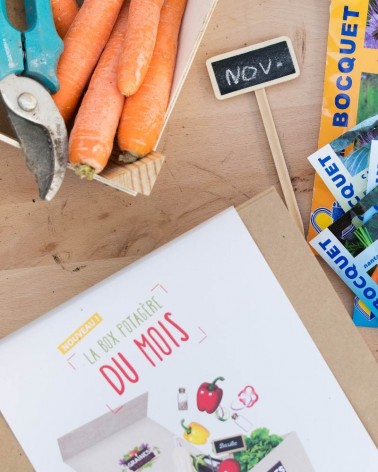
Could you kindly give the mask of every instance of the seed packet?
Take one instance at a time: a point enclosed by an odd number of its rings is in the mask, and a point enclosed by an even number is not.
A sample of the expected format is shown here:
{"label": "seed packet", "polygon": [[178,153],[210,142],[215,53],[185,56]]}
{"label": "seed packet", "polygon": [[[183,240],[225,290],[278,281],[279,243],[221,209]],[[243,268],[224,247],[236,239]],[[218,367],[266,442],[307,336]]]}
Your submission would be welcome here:
{"label": "seed packet", "polygon": [[353,315],[353,321],[355,325],[361,327],[374,328],[378,328],[378,317],[356,296],[354,300]]}
{"label": "seed packet", "polygon": [[[334,202],[332,206],[332,212],[329,212],[329,217],[334,221],[338,220],[344,213],[344,209],[350,205],[351,201],[343,197],[342,192],[360,189],[354,196],[355,200],[359,201],[361,197],[376,187],[378,182],[378,140],[374,139],[368,142],[374,135],[365,125],[374,124],[375,117],[365,121],[315,153],[309,159],[314,165],[319,167],[319,174],[326,180],[327,184],[337,199],[342,201],[343,209],[338,202]],[[372,327],[378,327],[378,318],[357,296],[354,301],[353,316],[353,321],[357,326]],[[369,139],[365,139],[359,138],[359,142],[365,145],[356,149],[349,156],[345,157],[338,150],[349,144],[351,140],[356,142],[356,135],[364,128]],[[326,209],[319,210],[324,213]]]}
{"label": "seed packet", "polygon": [[[356,326],[371,327],[378,328],[378,317],[357,297],[355,297],[353,311],[353,320]],[[367,193],[373,190],[378,184],[378,140],[374,140],[371,144],[372,144],[371,149],[369,160],[369,166],[367,184]]]}
{"label": "seed packet", "polygon": [[368,193],[375,188],[378,184],[378,140],[373,140],[371,143],[371,149],[369,159],[368,171],[367,186],[366,193]]}
{"label": "seed packet", "polygon": [[[367,187],[369,157],[371,148],[371,144],[375,137],[378,137],[378,115],[374,115],[357,125],[311,155],[308,159],[343,210],[348,212],[365,195]],[[353,151],[346,156],[345,151],[351,144],[354,148]]]}
{"label": "seed packet", "polygon": [[[338,202],[334,202],[332,206],[332,212],[325,209],[320,209],[317,211],[323,213],[327,210],[329,218],[335,221],[344,214],[344,209],[352,202],[342,196],[342,192],[359,189],[360,193],[357,193],[354,198],[358,201],[365,193],[368,193],[378,185],[378,140],[374,139],[368,142],[370,138],[373,138],[375,133],[370,130],[366,130],[365,124],[375,120],[375,118],[365,121],[320,150],[309,158],[315,166],[319,166],[319,174],[326,180],[327,184],[337,199],[342,201],[343,209]],[[356,297],[354,302],[353,315],[353,321],[357,326],[372,327],[378,327],[378,317],[360,300]],[[344,146],[349,144],[350,139],[355,140],[356,133],[360,131],[365,127],[365,134],[369,139],[359,137],[359,143],[365,143],[364,147],[357,147],[349,156],[344,157],[342,152],[335,152]],[[312,217],[314,221],[317,215],[316,212]],[[348,182],[343,178],[346,174],[348,178]],[[341,185],[338,192],[338,185],[344,183],[344,187]],[[318,224],[314,222],[315,228]],[[348,140],[345,136],[349,136]]]}
{"label": "seed packet", "polygon": [[311,240],[310,244],[318,253],[335,271],[358,297],[373,313],[378,312],[378,190],[377,186],[363,198],[349,211]]}
{"label": "seed packet", "polygon": [[[330,15],[321,121],[318,148],[322,147],[370,116],[374,115],[378,109],[378,0],[331,0]],[[335,198],[320,177],[315,175],[314,190],[308,239],[310,240],[318,233],[335,221],[333,216],[339,217],[340,211],[334,212]]]}

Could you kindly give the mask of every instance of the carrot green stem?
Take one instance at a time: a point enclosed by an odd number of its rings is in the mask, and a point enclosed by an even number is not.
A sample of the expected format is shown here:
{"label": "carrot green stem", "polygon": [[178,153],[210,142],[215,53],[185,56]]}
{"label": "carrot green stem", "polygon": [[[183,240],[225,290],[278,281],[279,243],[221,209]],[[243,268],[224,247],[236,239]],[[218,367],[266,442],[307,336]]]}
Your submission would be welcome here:
{"label": "carrot green stem", "polygon": [[93,180],[93,179],[95,175],[95,169],[85,164],[80,164],[76,166],[75,167],[75,172],[79,177],[83,179],[84,178],[88,180]]}
{"label": "carrot green stem", "polygon": [[119,155],[118,160],[123,163],[128,164],[132,163],[138,160],[141,157],[129,152],[123,152],[123,153]]}
{"label": "carrot green stem", "polygon": [[369,232],[366,228],[362,227],[359,227],[354,233],[358,240],[366,247],[371,246],[369,245],[373,244],[373,241]]}

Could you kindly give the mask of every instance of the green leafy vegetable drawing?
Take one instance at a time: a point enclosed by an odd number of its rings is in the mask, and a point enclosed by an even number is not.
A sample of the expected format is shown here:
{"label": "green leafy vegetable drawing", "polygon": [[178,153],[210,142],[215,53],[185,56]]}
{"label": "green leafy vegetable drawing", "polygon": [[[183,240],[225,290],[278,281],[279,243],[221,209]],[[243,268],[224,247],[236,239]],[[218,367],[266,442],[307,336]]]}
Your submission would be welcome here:
{"label": "green leafy vegetable drawing", "polygon": [[277,446],[283,441],[282,437],[275,434],[270,434],[269,429],[265,428],[260,428],[251,432],[250,436],[245,436],[246,450],[237,452],[234,454],[234,458],[241,464],[241,472],[248,472],[259,462],[265,457]]}

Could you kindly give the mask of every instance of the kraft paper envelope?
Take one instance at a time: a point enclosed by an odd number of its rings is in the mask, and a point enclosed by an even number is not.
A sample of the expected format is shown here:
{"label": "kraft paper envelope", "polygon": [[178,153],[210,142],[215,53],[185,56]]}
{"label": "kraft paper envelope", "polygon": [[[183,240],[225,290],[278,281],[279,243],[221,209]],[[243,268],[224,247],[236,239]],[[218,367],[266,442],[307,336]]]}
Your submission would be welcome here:
{"label": "kraft paper envelope", "polygon": [[[238,207],[238,212],[303,322],[375,443],[378,445],[378,366],[372,354],[363,340],[318,262],[292,220],[282,201],[274,189],[270,189]],[[0,420],[0,467],[2,472],[28,472],[33,470],[4,420]]]}

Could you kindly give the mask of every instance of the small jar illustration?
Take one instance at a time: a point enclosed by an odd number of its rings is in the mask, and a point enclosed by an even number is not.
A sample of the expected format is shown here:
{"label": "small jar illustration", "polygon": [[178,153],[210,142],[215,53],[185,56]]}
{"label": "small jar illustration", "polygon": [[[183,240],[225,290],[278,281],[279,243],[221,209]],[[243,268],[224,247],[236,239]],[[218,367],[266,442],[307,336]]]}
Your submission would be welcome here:
{"label": "small jar illustration", "polygon": [[250,432],[253,427],[252,423],[246,418],[243,416],[241,416],[236,413],[234,413],[231,418],[232,418],[237,425],[246,432]]}
{"label": "small jar illustration", "polygon": [[179,388],[178,393],[178,410],[188,410],[188,401],[187,394],[185,388]]}

